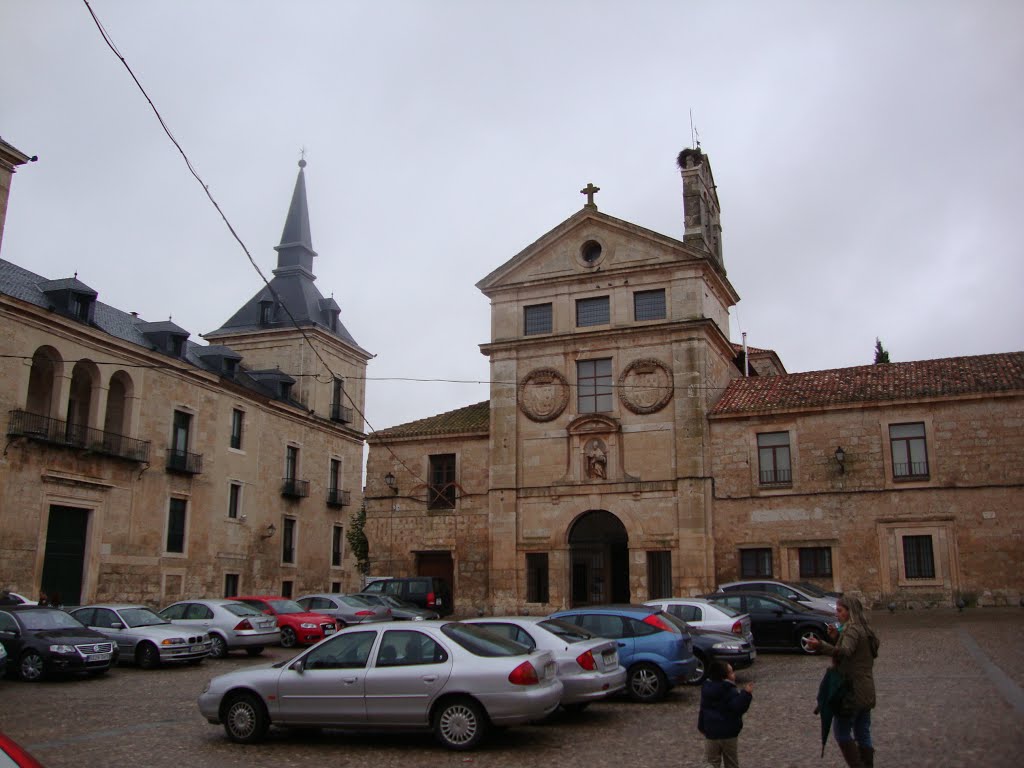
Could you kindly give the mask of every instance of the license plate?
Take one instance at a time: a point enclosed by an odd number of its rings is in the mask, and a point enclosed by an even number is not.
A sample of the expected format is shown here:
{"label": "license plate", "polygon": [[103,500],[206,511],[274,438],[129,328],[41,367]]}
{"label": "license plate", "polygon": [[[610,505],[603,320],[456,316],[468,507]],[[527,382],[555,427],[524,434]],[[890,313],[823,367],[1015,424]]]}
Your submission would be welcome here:
{"label": "license plate", "polygon": [[193,653],[198,653],[203,651],[207,649],[202,645],[192,645],[190,651]]}
{"label": "license plate", "polygon": [[324,634],[327,635],[332,634],[336,631],[334,627],[329,627],[324,630]]}
{"label": "license plate", "polygon": [[617,652],[610,651],[604,653],[603,656],[604,661],[607,666],[611,666],[613,667],[618,665],[618,657]]}
{"label": "license plate", "polygon": [[86,656],[86,660],[89,662],[105,661],[110,659],[112,655],[111,653],[98,653],[96,654],[90,654]]}
{"label": "license plate", "polygon": [[438,606],[442,606],[443,604],[443,600],[441,599],[436,599],[435,601],[435,605]]}

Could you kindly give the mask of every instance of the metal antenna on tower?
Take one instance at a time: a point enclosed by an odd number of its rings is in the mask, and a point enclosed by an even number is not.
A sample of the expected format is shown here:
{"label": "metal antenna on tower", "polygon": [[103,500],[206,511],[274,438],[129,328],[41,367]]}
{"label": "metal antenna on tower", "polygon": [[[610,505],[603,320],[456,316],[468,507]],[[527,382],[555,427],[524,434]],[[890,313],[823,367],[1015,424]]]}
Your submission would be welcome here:
{"label": "metal antenna on tower", "polygon": [[690,118],[691,136],[691,146],[695,149],[700,149],[700,144],[699,133],[696,128],[693,119],[692,107],[689,111]]}

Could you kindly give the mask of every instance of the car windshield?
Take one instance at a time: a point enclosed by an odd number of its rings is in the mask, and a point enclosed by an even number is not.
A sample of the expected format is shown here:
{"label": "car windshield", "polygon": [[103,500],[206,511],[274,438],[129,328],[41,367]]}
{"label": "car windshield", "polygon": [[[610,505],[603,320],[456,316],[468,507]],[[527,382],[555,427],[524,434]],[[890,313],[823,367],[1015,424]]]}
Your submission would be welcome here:
{"label": "car windshield", "polygon": [[120,609],[118,612],[122,620],[130,628],[169,624],[170,622],[155,613],[149,609],[144,607],[135,607],[131,608]]}
{"label": "car windshield", "polygon": [[55,609],[40,609],[36,610],[12,612],[16,615],[27,630],[79,629],[83,629],[84,625],[75,618],[61,610]]}
{"label": "car windshield", "polygon": [[440,630],[449,638],[474,655],[486,657],[503,657],[523,655],[528,655],[530,651],[526,646],[487,630],[482,626],[477,626],[455,622],[451,622],[444,625]]}
{"label": "car windshield", "polygon": [[578,626],[559,619],[547,619],[538,623],[538,626],[550,632],[566,642],[571,643],[579,642],[592,639],[594,636],[586,630]]}
{"label": "car windshield", "polygon": [[279,614],[286,614],[305,613],[306,611],[303,607],[293,600],[271,600],[267,601],[274,611]]}
{"label": "car windshield", "polygon": [[255,608],[244,603],[237,602],[223,604],[222,607],[237,616],[263,616],[262,612]]}

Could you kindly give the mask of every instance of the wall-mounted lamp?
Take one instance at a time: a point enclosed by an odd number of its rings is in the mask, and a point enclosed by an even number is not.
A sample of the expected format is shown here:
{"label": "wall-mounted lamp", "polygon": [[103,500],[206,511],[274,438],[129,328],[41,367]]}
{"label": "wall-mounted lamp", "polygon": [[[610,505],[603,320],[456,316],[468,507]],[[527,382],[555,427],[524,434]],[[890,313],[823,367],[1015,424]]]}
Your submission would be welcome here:
{"label": "wall-mounted lamp", "polygon": [[391,489],[394,494],[397,494],[399,490],[396,484],[396,479],[394,475],[389,471],[384,478],[386,484],[389,489]]}
{"label": "wall-mounted lamp", "polygon": [[273,536],[276,531],[276,527],[273,522],[267,525],[267,526],[264,532],[260,534],[262,539],[267,539]]}
{"label": "wall-mounted lamp", "polygon": [[835,458],[839,467],[839,473],[844,475],[845,471],[845,453],[842,447],[837,447],[834,453]]}

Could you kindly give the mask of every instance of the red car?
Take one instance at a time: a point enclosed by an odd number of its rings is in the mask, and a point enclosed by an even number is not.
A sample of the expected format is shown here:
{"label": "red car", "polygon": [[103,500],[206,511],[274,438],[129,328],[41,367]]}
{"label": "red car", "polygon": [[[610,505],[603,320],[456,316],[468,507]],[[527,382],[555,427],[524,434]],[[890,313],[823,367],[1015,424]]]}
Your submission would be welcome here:
{"label": "red car", "polygon": [[303,644],[310,645],[337,631],[337,624],[333,618],[319,613],[308,612],[292,599],[279,596],[258,595],[254,596],[237,596],[232,598],[277,618],[281,636],[281,646],[288,648]]}
{"label": "red car", "polygon": [[21,768],[43,768],[45,767],[30,754],[8,737],[0,732],[0,765],[12,765]]}

